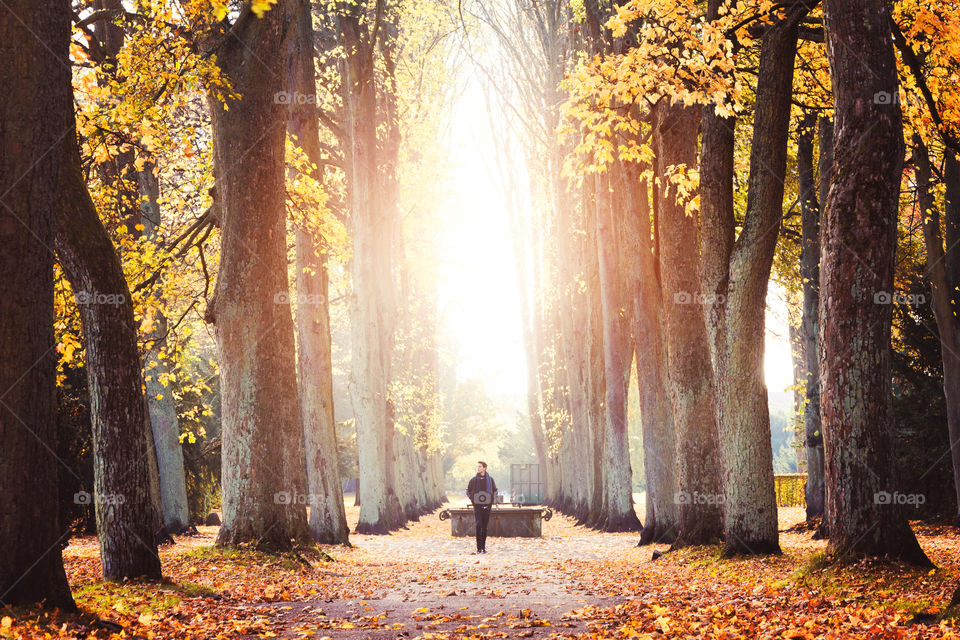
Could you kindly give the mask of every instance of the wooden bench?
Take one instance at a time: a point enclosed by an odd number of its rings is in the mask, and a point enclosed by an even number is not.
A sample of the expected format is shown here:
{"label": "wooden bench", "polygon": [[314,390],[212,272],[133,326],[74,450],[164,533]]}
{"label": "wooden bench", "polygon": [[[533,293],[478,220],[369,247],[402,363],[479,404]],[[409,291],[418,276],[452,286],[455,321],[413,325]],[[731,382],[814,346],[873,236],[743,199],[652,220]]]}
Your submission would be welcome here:
{"label": "wooden bench", "polygon": [[[488,527],[488,537],[542,537],[542,521],[552,518],[552,511],[548,508],[538,506],[532,507],[507,507],[493,506]],[[451,535],[455,537],[464,537],[476,535],[474,511],[472,507],[445,508],[439,515],[440,520],[451,519]]]}

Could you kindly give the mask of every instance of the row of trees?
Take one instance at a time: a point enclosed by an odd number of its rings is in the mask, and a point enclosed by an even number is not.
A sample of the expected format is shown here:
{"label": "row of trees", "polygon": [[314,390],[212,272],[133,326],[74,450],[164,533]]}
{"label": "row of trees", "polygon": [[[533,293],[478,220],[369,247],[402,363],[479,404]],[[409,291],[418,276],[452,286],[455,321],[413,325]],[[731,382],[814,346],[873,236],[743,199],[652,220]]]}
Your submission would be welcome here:
{"label": "row of trees", "polygon": [[[631,473],[624,433],[629,364],[635,360],[642,416],[647,497],[642,540],[698,545],[722,538],[726,554],[779,552],[767,392],[763,364],[766,296],[771,276],[788,286],[795,307],[796,375],[803,407],[808,516],[821,519],[834,551],[888,555],[926,563],[900,505],[877,498],[901,488],[891,463],[895,433],[891,405],[891,334],[898,227],[921,217],[943,357],[948,407],[952,394],[953,298],[938,209],[946,210],[950,251],[953,105],[945,79],[958,63],[941,42],[957,26],[951,12],[899,1],[892,10],[879,2],[693,2],[631,0],[618,4],[558,2],[480,3],[476,13],[499,40],[512,83],[500,86],[500,99],[518,114],[515,132],[523,141],[535,211],[518,223],[518,270],[524,295],[531,423],[551,502],[588,524],[611,530],[639,528],[630,498]],[[912,140],[910,164],[904,165],[904,138]],[[789,222],[799,208],[801,225]]]}
{"label": "row of trees", "polygon": [[[0,540],[9,551],[0,564],[0,600],[73,607],[59,551],[71,534],[71,523],[57,521],[57,464],[73,472],[56,454],[56,385],[78,361],[87,374],[93,436],[94,506],[105,579],[160,578],[157,531],[176,533],[189,525],[181,440],[204,435],[182,431],[171,389],[202,341],[200,321],[212,325],[219,379],[223,520],[218,545],[250,544],[274,552],[305,542],[348,544],[333,409],[330,307],[330,276],[352,271],[353,347],[351,393],[360,444],[361,531],[387,531],[443,502],[435,324],[435,282],[428,249],[419,246],[416,260],[404,255],[406,225],[421,224],[432,212],[428,168],[410,160],[410,144],[422,145],[439,134],[430,117],[447,97],[438,83],[447,60],[432,51],[447,29],[445,7],[430,3],[255,1],[232,4],[207,0],[185,3],[58,0],[5,5],[1,21],[4,50],[14,62],[2,74],[12,96],[2,104],[3,224],[11,251],[4,253],[3,348],[2,506],[5,511]],[[195,380],[198,394],[210,388]]]}

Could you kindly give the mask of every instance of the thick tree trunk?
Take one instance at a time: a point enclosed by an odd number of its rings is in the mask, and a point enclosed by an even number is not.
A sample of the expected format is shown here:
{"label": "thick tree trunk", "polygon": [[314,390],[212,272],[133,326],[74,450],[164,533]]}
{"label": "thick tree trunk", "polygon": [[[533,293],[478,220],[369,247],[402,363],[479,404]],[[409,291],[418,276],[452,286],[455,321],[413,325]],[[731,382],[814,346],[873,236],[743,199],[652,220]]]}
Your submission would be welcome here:
{"label": "thick tree trunk", "polygon": [[876,101],[878,93],[898,94],[898,77],[889,29],[890,17],[887,5],[879,0],[826,0],[824,4],[827,44],[836,114],[835,163],[822,230],[820,336],[821,406],[825,457],[827,513],[831,552],[838,555],[857,554],[892,557],[919,564],[930,564],[907,523],[891,467],[894,431],[891,390],[891,318],[896,227],[904,149],[900,105],[895,101]]}
{"label": "thick tree trunk", "polygon": [[69,525],[58,523],[57,471],[61,463],[56,456],[56,423],[53,264],[55,217],[59,202],[55,186],[64,156],[56,150],[64,137],[75,137],[68,44],[70,36],[70,5],[62,0],[18,0],[0,5],[0,52],[4,61],[0,76],[5,95],[0,104],[0,238],[4,248],[0,255],[0,388],[5,389],[0,407],[0,508],[0,600],[7,605],[43,603],[49,608],[76,609],[62,563],[61,545],[70,532]]}
{"label": "thick tree trunk", "polygon": [[631,295],[629,316],[631,320],[641,415],[646,493],[645,515],[640,543],[644,544],[675,541],[678,525],[676,462],[676,440],[673,415],[668,392],[667,360],[663,321],[663,308],[659,278],[652,246],[650,204],[647,180],[641,180],[637,165],[627,165],[625,187],[630,195],[630,209],[625,226],[625,255],[627,271],[627,288]]}
{"label": "thick tree trunk", "polygon": [[667,193],[666,173],[668,168],[675,165],[696,166],[698,125],[701,115],[699,109],[660,102],[654,113],[654,147],[658,182],[655,190],[657,221],[656,232],[662,269],[660,273],[667,349],[667,367],[676,436],[678,525],[676,546],[714,543],[722,533],[722,495],[713,374],[698,276],[697,219],[686,214],[683,204],[677,202],[673,190]]}
{"label": "thick tree trunk", "polygon": [[219,358],[222,407],[223,443],[222,453],[223,523],[216,543],[225,547],[249,542],[266,551],[289,549],[294,541],[310,539],[303,499],[306,483],[302,429],[298,398],[293,324],[288,301],[284,157],[286,109],[274,96],[284,88],[284,46],[282,36],[291,3],[282,0],[258,19],[246,5],[228,37],[217,50],[218,64],[242,98],[225,105],[211,96],[210,107],[213,128],[214,170],[221,214],[222,252],[215,296],[208,306],[207,318],[215,323]]}
{"label": "thick tree trunk", "polygon": [[[813,168],[813,122],[811,118],[806,118],[799,133],[797,157],[801,208],[801,260],[800,271],[803,293],[800,339],[804,342],[804,360],[803,367],[806,392],[806,401],[803,413],[807,467],[807,479],[805,489],[807,519],[823,516],[825,500],[823,469],[823,439],[820,427],[820,382],[818,352],[819,269],[820,251],[820,208]],[[821,180],[828,179],[823,172],[823,137],[827,132],[821,121]]]}
{"label": "thick tree trunk", "polygon": [[601,528],[605,527],[603,484],[606,470],[604,466],[604,452],[607,420],[606,411],[606,376],[604,350],[604,329],[600,277],[600,266],[597,248],[597,221],[600,209],[610,207],[611,195],[607,180],[596,180],[593,201],[583,206],[583,228],[585,233],[580,244],[584,267],[582,275],[586,290],[587,338],[587,358],[585,362],[584,379],[586,383],[585,391],[588,404],[588,424],[581,430],[582,440],[578,449],[580,456],[589,455],[590,465],[583,465],[583,475],[579,489],[580,502],[576,514],[579,520],[588,526]]}
{"label": "thick tree trunk", "polygon": [[[298,383],[309,502],[309,526],[312,539],[323,544],[349,544],[349,530],[346,520],[339,466],[334,409],[327,259],[323,241],[305,228],[295,231],[298,357]],[[287,85],[292,95],[316,96],[316,84],[313,52],[315,36],[308,2],[297,17],[288,52]],[[319,127],[315,100],[289,100],[290,110],[287,128],[312,164],[318,168],[315,178],[322,180],[319,167],[323,166],[319,141]]]}
{"label": "thick tree trunk", "polygon": [[414,474],[416,470],[412,434],[406,432],[395,428],[394,436],[395,470],[396,493],[401,513],[406,521],[418,521],[420,512],[417,500]]}
{"label": "thick tree trunk", "polygon": [[[624,200],[610,197],[613,185],[606,182],[601,185],[608,189],[607,197],[598,199],[596,226],[596,245],[599,264],[599,276],[603,330],[603,363],[605,375],[605,412],[602,455],[604,475],[602,485],[597,489],[603,493],[602,528],[607,531],[634,531],[642,528],[633,506],[629,442],[627,426],[627,395],[632,357],[629,333],[629,313],[625,303],[630,299],[625,293],[626,282],[621,256],[634,248],[624,244],[624,218],[631,213],[624,208],[615,207]],[[614,172],[618,178],[622,168]],[[622,188],[624,184],[620,183],[615,186]]]}

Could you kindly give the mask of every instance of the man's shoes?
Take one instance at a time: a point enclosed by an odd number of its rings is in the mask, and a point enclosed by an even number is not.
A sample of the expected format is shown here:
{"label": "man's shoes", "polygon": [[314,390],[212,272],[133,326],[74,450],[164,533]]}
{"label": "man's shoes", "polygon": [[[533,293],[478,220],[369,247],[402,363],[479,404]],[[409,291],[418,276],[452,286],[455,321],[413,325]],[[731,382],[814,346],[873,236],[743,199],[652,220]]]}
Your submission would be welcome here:
{"label": "man's shoes", "polygon": [[482,549],[481,551],[480,549],[480,553],[485,554],[486,554],[486,550],[484,549]]}

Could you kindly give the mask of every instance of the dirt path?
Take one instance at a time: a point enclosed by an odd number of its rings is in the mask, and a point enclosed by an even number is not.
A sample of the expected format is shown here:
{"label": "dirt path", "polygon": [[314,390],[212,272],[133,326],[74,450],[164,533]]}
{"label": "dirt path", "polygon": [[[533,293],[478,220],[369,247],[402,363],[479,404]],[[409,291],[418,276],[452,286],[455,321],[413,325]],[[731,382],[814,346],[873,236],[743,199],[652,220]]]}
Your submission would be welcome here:
{"label": "dirt path", "polygon": [[440,522],[433,513],[407,529],[387,536],[350,536],[356,548],[338,562],[344,580],[362,579],[372,585],[364,597],[350,597],[304,602],[265,605],[276,617],[278,635],[342,638],[406,638],[481,634],[485,636],[542,637],[557,634],[574,634],[586,631],[585,624],[570,613],[589,605],[609,607],[626,600],[620,593],[598,592],[564,570],[569,563],[614,559],[636,545],[636,534],[603,534],[576,527],[571,519],[559,515],[544,524],[544,538],[489,538],[487,555],[473,555],[473,538],[452,538],[448,522]]}

